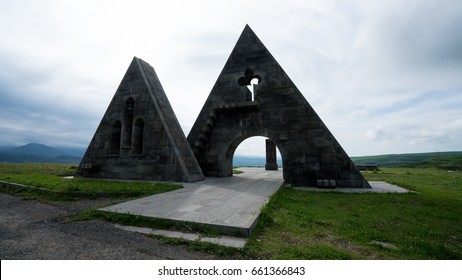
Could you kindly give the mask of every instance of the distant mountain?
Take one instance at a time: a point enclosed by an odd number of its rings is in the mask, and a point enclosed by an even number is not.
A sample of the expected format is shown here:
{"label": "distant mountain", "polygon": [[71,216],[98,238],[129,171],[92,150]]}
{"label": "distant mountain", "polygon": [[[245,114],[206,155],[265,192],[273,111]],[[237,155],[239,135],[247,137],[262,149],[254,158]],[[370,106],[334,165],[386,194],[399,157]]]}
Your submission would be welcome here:
{"label": "distant mountain", "polygon": [[[239,155],[235,155],[233,159],[233,166],[265,166],[266,162],[266,158],[263,156],[251,156]],[[282,160],[278,157],[277,161],[280,167],[281,165],[282,167]]]}
{"label": "distant mountain", "polygon": [[84,155],[86,151],[86,148],[72,148],[60,147],[55,148],[57,149],[64,152],[65,155],[68,155],[82,158]]}
{"label": "distant mountain", "polygon": [[[462,170],[462,151],[458,152],[447,152],[425,153],[403,154],[393,154],[372,156],[352,157],[354,164],[369,164],[373,163],[379,166],[397,166],[420,167],[431,167],[455,170]],[[68,148],[64,147],[56,148],[41,144],[35,143],[31,143],[20,147],[6,146],[0,146],[0,162],[38,162],[59,163],[78,164],[81,160],[85,152],[85,148]],[[255,156],[235,155],[233,159],[233,166],[264,166],[266,162],[265,156]],[[278,164],[282,167],[282,160],[278,156]]]}
{"label": "distant mountain", "polygon": [[0,152],[0,162],[38,162],[61,163],[79,163],[82,157],[71,155],[66,152],[46,145],[35,143],[31,143],[25,145],[4,150]]}
{"label": "distant mountain", "polygon": [[13,149],[14,148],[16,147],[14,146],[8,145],[10,146],[0,146],[0,152],[1,152]]}
{"label": "distant mountain", "polygon": [[9,154],[28,155],[41,156],[50,157],[62,155],[64,154],[64,152],[52,147],[46,145],[35,143],[32,143],[17,147],[16,147],[5,152],[11,153]]}

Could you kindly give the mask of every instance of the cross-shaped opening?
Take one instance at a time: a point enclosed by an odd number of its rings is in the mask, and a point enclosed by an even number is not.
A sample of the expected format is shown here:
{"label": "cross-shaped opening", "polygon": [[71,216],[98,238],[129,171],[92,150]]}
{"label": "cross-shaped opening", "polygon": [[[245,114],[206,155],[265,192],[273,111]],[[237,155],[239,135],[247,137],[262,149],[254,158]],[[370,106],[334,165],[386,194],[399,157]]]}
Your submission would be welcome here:
{"label": "cross-shaped opening", "polygon": [[246,100],[251,101],[255,101],[256,89],[256,87],[262,79],[260,75],[254,75],[254,71],[251,69],[247,69],[245,72],[244,77],[240,77],[237,83],[241,86],[247,86],[251,94],[249,94],[251,95],[246,97]]}
{"label": "cross-shaped opening", "polygon": [[250,81],[250,85],[247,86],[247,87],[250,91],[252,93],[251,97],[251,101],[255,101],[256,88],[257,84],[258,86],[259,80],[258,78],[254,78]]}

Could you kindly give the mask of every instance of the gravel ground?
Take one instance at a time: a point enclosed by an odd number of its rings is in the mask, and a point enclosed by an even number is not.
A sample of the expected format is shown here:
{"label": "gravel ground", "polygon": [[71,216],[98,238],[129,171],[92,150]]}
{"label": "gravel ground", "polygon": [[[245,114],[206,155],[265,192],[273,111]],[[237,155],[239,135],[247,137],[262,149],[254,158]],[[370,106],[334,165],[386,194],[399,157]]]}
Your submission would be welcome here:
{"label": "gravel ground", "polygon": [[212,259],[217,257],[203,252],[189,250],[185,245],[173,245],[136,233],[129,232],[117,229],[109,222],[97,220],[70,222],[70,217],[88,208],[106,205],[110,203],[110,199],[84,200],[65,204],[56,202],[40,202],[0,193],[0,259],[85,259],[89,260],[100,259]]}

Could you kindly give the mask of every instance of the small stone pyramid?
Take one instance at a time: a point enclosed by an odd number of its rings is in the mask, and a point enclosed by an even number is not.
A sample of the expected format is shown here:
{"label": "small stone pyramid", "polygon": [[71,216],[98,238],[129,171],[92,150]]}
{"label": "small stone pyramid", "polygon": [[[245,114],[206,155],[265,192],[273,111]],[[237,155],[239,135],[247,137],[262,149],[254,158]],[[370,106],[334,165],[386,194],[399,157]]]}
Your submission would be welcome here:
{"label": "small stone pyramid", "polygon": [[188,143],[153,67],[144,61],[135,57],[132,61],[96,131],[79,166],[78,174],[84,177],[139,180],[170,181],[195,182],[205,178]]}

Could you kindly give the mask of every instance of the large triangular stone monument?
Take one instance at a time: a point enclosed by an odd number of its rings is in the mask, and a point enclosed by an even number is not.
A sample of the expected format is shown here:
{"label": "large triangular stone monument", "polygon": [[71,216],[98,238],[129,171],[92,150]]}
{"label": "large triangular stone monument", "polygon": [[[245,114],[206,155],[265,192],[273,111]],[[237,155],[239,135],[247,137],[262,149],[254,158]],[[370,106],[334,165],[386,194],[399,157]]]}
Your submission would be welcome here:
{"label": "large triangular stone monument", "polygon": [[153,68],[147,63],[135,57],[132,61],[96,131],[80,164],[78,172],[81,176],[99,178],[194,182],[205,178],[188,143],[156,74]]}
{"label": "large triangular stone monument", "polygon": [[277,146],[281,153],[283,165],[283,176],[286,183],[303,186],[370,188],[370,186],[332,134],[285,72],[252,30],[246,26],[209,95],[195,123],[186,139],[177,119],[153,68],[141,59],[134,58],[112,100],[79,166],[78,174],[87,177],[102,178],[193,182],[205,179],[203,175],[221,177],[232,176],[233,158],[235,150],[242,141],[253,136],[264,136]]}
{"label": "large triangular stone monument", "polygon": [[193,150],[205,176],[232,176],[233,156],[238,145],[244,140],[253,136],[265,136],[275,143],[281,153],[283,164],[283,174],[285,182],[297,185],[327,187],[340,187],[371,188],[367,182],[329,130],[288,76],[248,25],[246,26],[209,95],[195,123],[188,136],[188,141]]}

